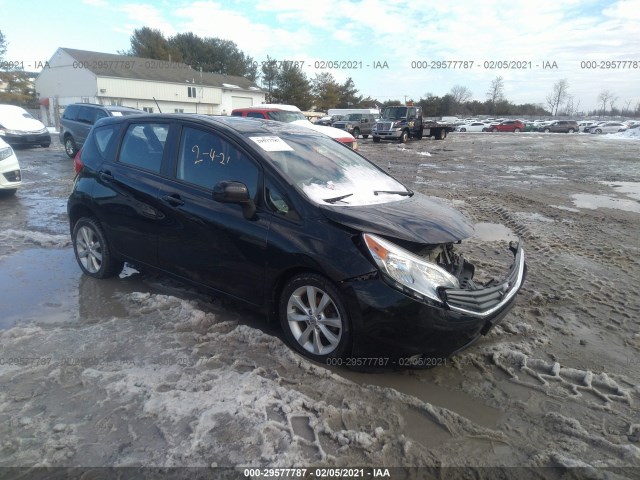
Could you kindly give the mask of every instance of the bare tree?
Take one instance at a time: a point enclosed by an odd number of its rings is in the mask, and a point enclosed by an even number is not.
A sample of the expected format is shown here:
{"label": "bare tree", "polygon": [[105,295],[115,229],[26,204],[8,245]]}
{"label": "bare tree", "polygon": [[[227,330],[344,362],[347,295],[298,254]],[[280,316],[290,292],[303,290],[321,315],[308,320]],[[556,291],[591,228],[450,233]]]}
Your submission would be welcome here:
{"label": "bare tree", "polygon": [[488,90],[486,94],[492,110],[494,112],[496,103],[504,100],[504,81],[502,76],[497,76],[491,83],[489,91]]}
{"label": "bare tree", "polygon": [[451,90],[449,94],[452,98],[454,102],[459,104],[464,103],[468,101],[472,98],[472,93],[467,87],[459,85],[455,85]]}
{"label": "bare tree", "polygon": [[626,112],[630,113],[631,112],[630,107],[630,105],[632,101],[632,99],[628,99],[626,103],[626,106],[623,113]]}
{"label": "bare tree", "polygon": [[618,99],[618,97],[612,94],[611,95],[609,99],[609,108],[612,113],[613,113],[615,103]]}
{"label": "bare tree", "polygon": [[557,115],[558,110],[559,106],[563,104],[567,100],[568,94],[569,85],[567,79],[562,79],[554,84],[552,93],[548,94],[546,98],[546,103],[550,110],[552,115]]}
{"label": "bare tree", "polygon": [[613,96],[613,94],[608,90],[605,90],[601,91],[598,97],[598,101],[602,106],[602,116],[604,117],[606,113],[606,107],[607,105],[610,101]]}

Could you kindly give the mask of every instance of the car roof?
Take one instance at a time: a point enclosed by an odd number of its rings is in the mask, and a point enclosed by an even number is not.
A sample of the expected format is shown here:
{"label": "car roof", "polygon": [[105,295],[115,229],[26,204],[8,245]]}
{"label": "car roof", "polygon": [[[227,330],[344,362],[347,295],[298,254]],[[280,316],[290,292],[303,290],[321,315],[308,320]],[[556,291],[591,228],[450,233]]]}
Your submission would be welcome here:
{"label": "car roof", "polygon": [[302,126],[270,120],[232,116],[218,116],[199,114],[170,113],[164,114],[154,113],[156,114],[144,114],[132,116],[120,116],[103,118],[98,121],[100,125],[123,122],[128,121],[132,122],[151,121],[165,121],[180,120],[198,123],[204,126],[213,126],[227,130],[231,130],[241,134],[274,135],[278,135],[284,132],[293,132],[313,137],[327,138],[327,135]]}

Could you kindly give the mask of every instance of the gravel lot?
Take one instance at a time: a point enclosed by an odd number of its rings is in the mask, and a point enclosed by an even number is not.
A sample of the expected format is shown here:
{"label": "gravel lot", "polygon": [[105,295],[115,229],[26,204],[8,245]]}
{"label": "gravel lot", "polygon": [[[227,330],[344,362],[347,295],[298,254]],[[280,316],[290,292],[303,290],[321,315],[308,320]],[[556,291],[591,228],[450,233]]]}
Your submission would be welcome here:
{"label": "gravel lot", "polygon": [[153,275],[128,271],[122,280],[98,281],[81,276],[72,253],[66,220],[66,199],[72,184],[73,164],[56,141],[49,149],[18,150],[25,183],[15,197],[0,199],[0,423],[0,466],[323,466],[521,466],[538,475],[559,478],[568,467],[584,467],[587,476],[604,479],[604,467],[620,467],[614,473],[622,478],[636,478],[640,463],[640,141],[607,135],[501,134],[452,134],[444,141],[427,140],[377,144],[361,139],[359,151],[415,190],[443,199],[478,223],[476,237],[467,242],[468,256],[488,276],[503,270],[502,248],[514,235],[523,238],[529,269],[527,281],[511,314],[485,338],[447,364],[427,370],[363,373],[312,364],[288,351],[277,330],[262,323],[260,316]]}

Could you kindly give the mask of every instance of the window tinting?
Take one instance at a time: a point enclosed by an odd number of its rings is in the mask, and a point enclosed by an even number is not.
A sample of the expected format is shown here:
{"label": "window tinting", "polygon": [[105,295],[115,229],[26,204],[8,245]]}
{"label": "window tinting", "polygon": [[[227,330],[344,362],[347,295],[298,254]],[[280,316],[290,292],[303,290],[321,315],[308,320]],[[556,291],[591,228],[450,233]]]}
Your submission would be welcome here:
{"label": "window tinting", "polygon": [[259,169],[242,152],[216,134],[196,129],[184,127],[180,144],[177,175],[178,179],[213,190],[214,185],[221,181],[236,181],[244,183],[248,187],[251,197],[255,198],[258,187]]}
{"label": "window tinting", "polygon": [[160,173],[164,147],[170,126],[166,124],[147,123],[139,123],[130,125],[124,137],[120,153],[119,162]]}
{"label": "window tinting", "polygon": [[263,119],[265,118],[263,113],[259,112],[248,112],[247,115],[247,117],[254,118],[258,118]]}
{"label": "window tinting", "polygon": [[113,152],[115,151],[117,138],[121,127],[119,123],[96,128],[87,140],[83,146],[82,153],[82,160],[85,165],[95,169],[102,161],[113,158]]}
{"label": "window tinting", "polygon": [[63,116],[64,119],[75,120],[77,116],[79,106],[75,105],[70,105],[66,107],[64,111]]}
{"label": "window tinting", "polygon": [[78,121],[90,124],[94,124],[94,111],[95,110],[90,107],[80,107],[77,117]]}

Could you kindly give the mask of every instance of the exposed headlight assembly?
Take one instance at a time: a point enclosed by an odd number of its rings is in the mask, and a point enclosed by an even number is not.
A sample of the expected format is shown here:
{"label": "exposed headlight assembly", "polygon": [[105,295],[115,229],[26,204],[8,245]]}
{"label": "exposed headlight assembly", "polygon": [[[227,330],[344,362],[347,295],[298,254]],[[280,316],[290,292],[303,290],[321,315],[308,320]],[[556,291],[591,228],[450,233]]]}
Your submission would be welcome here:
{"label": "exposed headlight assembly", "polygon": [[365,233],[363,236],[364,242],[378,268],[392,280],[396,287],[411,294],[419,299],[423,296],[441,303],[442,301],[437,292],[439,287],[459,288],[459,282],[454,276],[436,264],[429,262],[398,246],[376,235]]}

